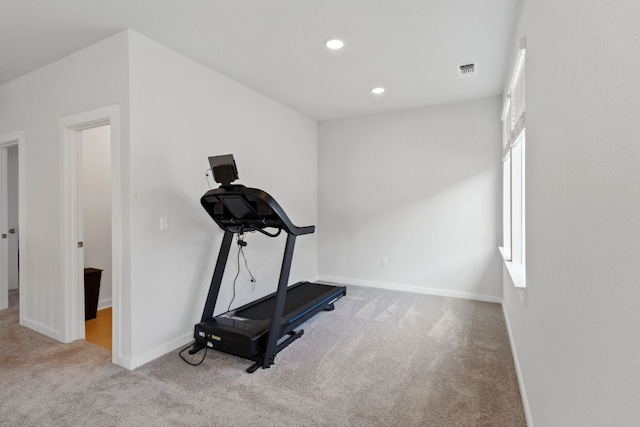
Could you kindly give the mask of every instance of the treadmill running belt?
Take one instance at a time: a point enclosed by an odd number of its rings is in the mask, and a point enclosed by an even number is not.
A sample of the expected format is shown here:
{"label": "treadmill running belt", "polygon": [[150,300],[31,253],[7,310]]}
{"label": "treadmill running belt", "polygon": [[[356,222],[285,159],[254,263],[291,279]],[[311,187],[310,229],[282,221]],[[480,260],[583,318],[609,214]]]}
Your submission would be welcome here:
{"label": "treadmill running belt", "polygon": [[[332,286],[306,282],[298,286],[292,287],[287,291],[283,315],[283,319],[302,307],[310,301],[323,296],[336,289]],[[255,320],[269,320],[273,314],[273,307],[275,303],[275,296],[260,303],[237,312],[236,315],[240,317]]]}

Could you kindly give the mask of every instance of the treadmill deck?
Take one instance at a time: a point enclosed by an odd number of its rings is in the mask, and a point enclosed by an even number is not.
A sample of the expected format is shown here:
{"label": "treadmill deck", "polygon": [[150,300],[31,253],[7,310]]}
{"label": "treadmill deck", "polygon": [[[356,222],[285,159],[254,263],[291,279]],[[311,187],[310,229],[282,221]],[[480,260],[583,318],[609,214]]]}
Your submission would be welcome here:
{"label": "treadmill deck", "polygon": [[[242,307],[224,313],[195,325],[195,339],[204,346],[243,357],[252,359],[260,356],[265,349],[276,297],[276,292]],[[280,336],[285,335],[312,316],[323,310],[331,309],[334,302],[346,294],[345,287],[304,282],[300,282],[288,288],[281,323]]]}

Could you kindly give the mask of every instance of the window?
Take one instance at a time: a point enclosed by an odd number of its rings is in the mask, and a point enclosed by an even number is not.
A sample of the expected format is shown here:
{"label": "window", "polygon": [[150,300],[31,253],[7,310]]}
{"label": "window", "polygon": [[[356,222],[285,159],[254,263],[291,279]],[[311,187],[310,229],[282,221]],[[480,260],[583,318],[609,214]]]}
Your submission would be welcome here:
{"label": "window", "polygon": [[521,41],[521,45],[504,106],[502,118],[503,124],[503,246],[501,250],[516,287],[524,287],[525,283],[526,248],[525,217],[525,152],[526,142],[525,119],[525,56],[524,41]]}

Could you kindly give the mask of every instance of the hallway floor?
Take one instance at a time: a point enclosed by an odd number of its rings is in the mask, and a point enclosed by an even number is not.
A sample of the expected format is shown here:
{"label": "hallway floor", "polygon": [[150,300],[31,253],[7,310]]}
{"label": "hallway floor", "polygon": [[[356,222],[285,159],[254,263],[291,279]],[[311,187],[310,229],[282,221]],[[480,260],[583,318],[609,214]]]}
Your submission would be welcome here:
{"label": "hallway floor", "polygon": [[112,349],[112,308],[110,307],[97,311],[97,318],[88,320],[85,323],[85,340],[110,350]]}

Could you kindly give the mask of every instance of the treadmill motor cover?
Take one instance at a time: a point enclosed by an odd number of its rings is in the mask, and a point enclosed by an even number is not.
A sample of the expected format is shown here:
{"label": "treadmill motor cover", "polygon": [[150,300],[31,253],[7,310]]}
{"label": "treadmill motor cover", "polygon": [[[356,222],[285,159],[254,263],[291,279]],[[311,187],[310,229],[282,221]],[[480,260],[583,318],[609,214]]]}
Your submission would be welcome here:
{"label": "treadmill motor cover", "polygon": [[[205,321],[195,325],[195,336],[197,341],[210,348],[247,358],[251,358],[259,356],[266,346],[266,341],[268,329],[268,323],[264,322],[254,323],[238,317],[233,316],[233,312],[231,312]],[[263,327],[258,323],[265,323]]]}

